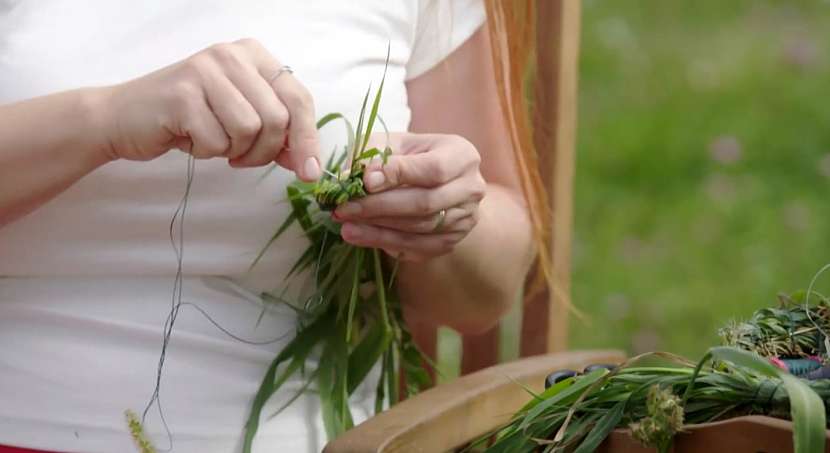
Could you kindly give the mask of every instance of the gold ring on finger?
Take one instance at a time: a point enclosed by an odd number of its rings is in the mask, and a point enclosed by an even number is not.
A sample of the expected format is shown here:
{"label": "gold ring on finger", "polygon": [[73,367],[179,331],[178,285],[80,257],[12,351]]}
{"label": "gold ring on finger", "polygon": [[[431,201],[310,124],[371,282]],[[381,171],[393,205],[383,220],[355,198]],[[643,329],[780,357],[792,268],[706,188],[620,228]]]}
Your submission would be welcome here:
{"label": "gold ring on finger", "polygon": [[447,211],[446,209],[441,209],[436,215],[436,219],[435,224],[432,231],[434,233],[439,232],[444,225],[445,221],[446,221]]}

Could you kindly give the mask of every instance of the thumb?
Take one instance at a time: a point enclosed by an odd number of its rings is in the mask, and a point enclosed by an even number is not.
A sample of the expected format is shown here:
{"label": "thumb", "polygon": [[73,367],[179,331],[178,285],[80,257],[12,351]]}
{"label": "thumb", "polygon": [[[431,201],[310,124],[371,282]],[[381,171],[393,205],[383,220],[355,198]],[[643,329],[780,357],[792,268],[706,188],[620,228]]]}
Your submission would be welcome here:
{"label": "thumb", "polygon": [[439,186],[449,182],[452,178],[451,164],[444,153],[437,149],[417,154],[392,154],[385,165],[375,161],[367,169],[364,179],[364,184],[369,192],[377,192],[400,186],[412,186],[429,188]]}

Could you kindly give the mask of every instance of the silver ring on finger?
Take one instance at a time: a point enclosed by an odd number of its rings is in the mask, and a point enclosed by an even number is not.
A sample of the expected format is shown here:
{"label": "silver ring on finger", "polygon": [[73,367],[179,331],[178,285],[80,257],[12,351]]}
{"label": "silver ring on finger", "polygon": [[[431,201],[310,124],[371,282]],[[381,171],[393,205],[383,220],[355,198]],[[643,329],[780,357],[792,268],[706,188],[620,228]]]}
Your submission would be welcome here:
{"label": "silver ring on finger", "polygon": [[276,74],[269,79],[269,84],[273,84],[279,77],[285,73],[292,74],[294,73],[294,69],[287,65],[283,65],[276,73]]}
{"label": "silver ring on finger", "polygon": [[436,219],[435,224],[432,230],[432,233],[440,232],[445,223],[447,214],[447,210],[442,208],[436,215]]}

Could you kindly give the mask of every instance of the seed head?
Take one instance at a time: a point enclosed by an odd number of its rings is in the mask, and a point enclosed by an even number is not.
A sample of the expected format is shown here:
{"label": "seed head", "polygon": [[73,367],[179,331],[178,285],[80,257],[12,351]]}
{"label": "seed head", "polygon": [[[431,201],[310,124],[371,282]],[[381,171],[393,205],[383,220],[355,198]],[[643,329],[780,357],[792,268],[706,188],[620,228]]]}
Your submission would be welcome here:
{"label": "seed head", "polygon": [[647,408],[647,416],[639,422],[631,425],[632,435],[645,446],[656,448],[661,452],[668,451],[675,434],[683,428],[683,409],[680,399],[669,390],[658,385],[654,385],[649,390],[646,404]]}

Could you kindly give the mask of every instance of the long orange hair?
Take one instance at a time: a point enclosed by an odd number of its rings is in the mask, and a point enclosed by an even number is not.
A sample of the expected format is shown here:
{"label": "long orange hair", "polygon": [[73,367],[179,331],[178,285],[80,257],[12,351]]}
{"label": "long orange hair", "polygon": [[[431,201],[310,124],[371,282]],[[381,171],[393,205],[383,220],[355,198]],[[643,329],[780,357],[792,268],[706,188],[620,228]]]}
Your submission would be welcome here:
{"label": "long orange hair", "polygon": [[531,221],[537,256],[529,290],[535,291],[553,283],[550,252],[551,238],[551,216],[548,195],[539,170],[539,160],[534,135],[544,143],[550,143],[540,136],[547,128],[533,129],[531,119],[536,117],[525,93],[529,82],[534,80],[535,35],[536,27],[534,0],[485,0],[495,74],[502,110],[511,135],[511,140]]}

